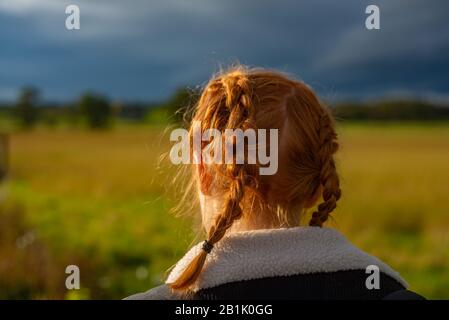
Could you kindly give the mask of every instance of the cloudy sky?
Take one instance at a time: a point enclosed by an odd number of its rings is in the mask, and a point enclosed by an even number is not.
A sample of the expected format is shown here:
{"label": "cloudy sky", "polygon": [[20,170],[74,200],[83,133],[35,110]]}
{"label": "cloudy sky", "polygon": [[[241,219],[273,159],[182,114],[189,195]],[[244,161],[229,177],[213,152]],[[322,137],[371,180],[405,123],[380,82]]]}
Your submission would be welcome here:
{"label": "cloudy sky", "polygon": [[[193,86],[203,84],[219,67],[239,62],[254,66],[276,68],[294,75],[311,84],[325,99],[374,98],[390,95],[397,96],[416,96],[447,100],[449,95],[449,0],[376,0],[372,1],[334,0],[281,1],[255,0],[127,0],[0,0],[0,100],[13,100],[22,85],[33,85],[40,88],[45,99],[61,101],[73,99],[86,90],[93,90],[113,98],[132,101],[164,99],[178,86]],[[78,5],[81,12],[81,30],[69,31],[65,29],[65,7],[70,4]],[[365,9],[368,4],[379,5],[381,30],[366,30],[365,25]]]}

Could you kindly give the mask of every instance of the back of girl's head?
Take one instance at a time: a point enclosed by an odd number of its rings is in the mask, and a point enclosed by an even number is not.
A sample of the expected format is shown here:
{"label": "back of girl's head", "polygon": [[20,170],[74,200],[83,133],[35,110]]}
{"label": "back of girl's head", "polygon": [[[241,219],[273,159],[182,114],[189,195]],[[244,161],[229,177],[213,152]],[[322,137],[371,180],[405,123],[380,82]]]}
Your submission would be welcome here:
{"label": "back of girl's head", "polygon": [[[246,152],[244,164],[236,161],[210,164],[203,169],[201,174],[209,176],[208,183],[210,195],[221,198],[222,208],[215,216],[207,232],[207,243],[212,246],[220,240],[237,220],[244,220],[249,222],[253,219],[265,222],[267,227],[288,227],[298,225],[307,208],[321,195],[323,199],[309,221],[310,226],[321,227],[335,207],[341,193],[333,156],[338,149],[337,138],[332,117],[327,109],[308,86],[281,73],[262,69],[249,69],[241,65],[212,78],[204,89],[194,111],[193,121],[199,121],[202,133],[211,128],[223,132],[227,129],[278,129],[278,171],[272,175],[260,175],[259,170],[262,165],[258,162],[248,164]],[[207,250],[201,250],[197,257],[190,263],[178,279],[169,285],[174,289],[187,290],[198,278],[207,255]],[[204,183],[199,176],[196,169],[193,176],[200,183]],[[265,144],[275,143],[268,140]],[[258,140],[257,147],[261,146]]]}

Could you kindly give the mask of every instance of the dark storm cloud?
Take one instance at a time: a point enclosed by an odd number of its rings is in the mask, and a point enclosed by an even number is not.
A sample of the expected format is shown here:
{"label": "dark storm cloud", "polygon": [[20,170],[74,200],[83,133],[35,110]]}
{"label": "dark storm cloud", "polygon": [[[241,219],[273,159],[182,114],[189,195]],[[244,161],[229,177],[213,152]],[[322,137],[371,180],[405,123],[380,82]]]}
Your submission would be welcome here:
{"label": "dark storm cloud", "polygon": [[[220,1],[216,0],[202,1],[92,1],[24,0],[0,1],[0,98],[14,98],[18,87],[30,83],[41,88],[47,98],[64,100],[75,97],[84,90],[91,89],[122,99],[159,99],[165,97],[177,86],[203,83],[219,66],[239,61],[250,65],[282,69],[310,83],[327,98],[370,97],[393,93],[444,96],[449,95],[449,26],[448,22],[449,4],[445,1],[287,1]],[[366,5],[375,3],[381,8],[381,31],[367,31],[364,26]],[[81,11],[81,31],[67,31],[64,26],[66,4],[78,4]]]}

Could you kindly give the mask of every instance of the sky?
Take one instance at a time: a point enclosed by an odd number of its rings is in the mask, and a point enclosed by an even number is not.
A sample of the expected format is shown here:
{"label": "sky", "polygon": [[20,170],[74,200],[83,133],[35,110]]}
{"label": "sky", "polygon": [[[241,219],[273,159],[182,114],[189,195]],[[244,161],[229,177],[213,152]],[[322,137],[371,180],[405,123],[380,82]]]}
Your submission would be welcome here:
{"label": "sky", "polygon": [[[31,85],[39,88],[44,99],[54,101],[70,101],[86,91],[94,91],[114,99],[128,101],[155,101],[165,99],[178,87],[203,85],[220,68],[239,62],[250,66],[279,69],[307,82],[326,100],[356,99],[375,99],[387,96],[416,97],[449,102],[449,0],[374,0],[370,1],[340,0],[306,0],[302,1],[286,0],[129,0],[0,0],[0,101],[13,101],[22,86]],[[365,9],[371,3],[380,8],[380,30],[367,30],[365,26]],[[67,30],[65,7],[71,4],[78,5],[80,10],[80,30]]]}

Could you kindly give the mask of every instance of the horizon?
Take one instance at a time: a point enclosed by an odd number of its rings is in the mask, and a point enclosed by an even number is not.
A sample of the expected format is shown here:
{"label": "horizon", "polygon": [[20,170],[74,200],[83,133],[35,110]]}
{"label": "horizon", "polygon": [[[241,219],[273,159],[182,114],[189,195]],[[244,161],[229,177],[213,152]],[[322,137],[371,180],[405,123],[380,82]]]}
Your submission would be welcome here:
{"label": "horizon", "polygon": [[[420,95],[394,94],[390,94],[390,95],[362,97],[348,97],[337,100],[330,100],[322,99],[324,103],[332,105],[347,104],[355,104],[366,105],[387,102],[415,102],[428,104],[440,107],[449,107],[449,96],[429,95],[418,96]],[[171,94],[158,100],[149,100],[127,99],[113,98],[100,92],[96,92],[92,90],[87,90],[72,98],[64,100],[49,99],[45,99],[45,95],[39,88],[31,86],[27,86],[38,90],[39,94],[39,99],[36,107],[40,108],[43,107],[69,107],[78,103],[80,98],[87,94],[91,94],[95,96],[99,96],[105,98],[111,104],[136,105],[143,105],[149,108],[157,107],[165,103],[171,98],[172,98],[178,89],[188,89],[192,87],[178,88],[171,92]],[[6,100],[0,100],[0,109],[10,107],[14,107],[17,103],[21,89],[26,87],[18,88],[17,96],[12,99]]]}

